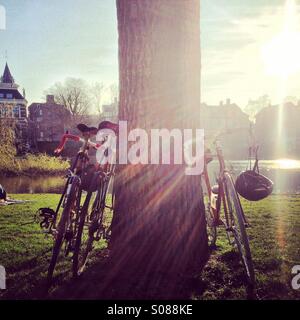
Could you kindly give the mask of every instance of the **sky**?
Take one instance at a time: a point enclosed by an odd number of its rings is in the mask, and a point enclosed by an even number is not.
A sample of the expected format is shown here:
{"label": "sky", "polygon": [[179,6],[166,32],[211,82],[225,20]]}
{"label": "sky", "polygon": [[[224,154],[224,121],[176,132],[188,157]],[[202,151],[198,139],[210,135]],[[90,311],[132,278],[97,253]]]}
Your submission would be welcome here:
{"label": "sky", "polygon": [[[18,84],[26,89],[26,96],[30,103],[44,100],[44,92],[56,82],[62,81],[67,77],[84,78],[88,83],[103,82],[107,87],[113,83],[118,83],[118,66],[117,25],[115,0],[0,0],[0,4],[6,9],[6,30],[0,30],[0,69],[4,68],[7,53],[7,59],[12,72]],[[298,71],[283,75],[282,69],[286,70],[291,66],[291,62],[295,63],[298,47],[294,48],[293,44],[297,38],[299,26],[295,23],[294,30],[289,43],[284,46],[291,46],[290,52],[296,53],[290,58],[286,52],[281,52],[282,44],[280,36],[287,20],[285,6],[287,2],[294,2],[300,5],[300,0],[201,0],[202,86],[202,103],[215,104],[228,98],[244,107],[250,99],[255,99],[267,93],[275,104],[285,95],[299,96],[300,84]],[[293,8],[294,16],[300,16],[298,5]],[[289,66],[283,63],[283,57],[290,62]],[[278,64],[284,64],[279,71]],[[273,51],[281,53],[274,56]]]}

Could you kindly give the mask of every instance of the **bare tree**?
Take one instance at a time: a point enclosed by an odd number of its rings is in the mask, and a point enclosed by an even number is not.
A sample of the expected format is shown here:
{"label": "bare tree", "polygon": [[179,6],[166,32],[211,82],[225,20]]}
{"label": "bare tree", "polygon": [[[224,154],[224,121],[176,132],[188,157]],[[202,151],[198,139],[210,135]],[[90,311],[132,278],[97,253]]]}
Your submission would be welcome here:
{"label": "bare tree", "polygon": [[110,95],[111,103],[113,103],[117,100],[118,102],[119,94],[119,89],[118,85],[114,83],[109,86]]}
{"label": "bare tree", "polygon": [[[112,229],[111,250],[112,248],[113,273],[124,279],[123,297],[160,296],[171,298],[177,297],[180,275],[196,270],[201,270],[207,258],[208,251],[203,196],[199,176],[185,176],[185,165],[153,165],[118,165],[115,183],[116,201]],[[117,0],[119,43],[120,92],[119,119],[128,121],[128,129],[143,128],[149,132],[153,128],[200,128],[200,9],[199,0]]]}
{"label": "bare tree", "polygon": [[72,78],[68,78],[62,83],[59,82],[55,84],[48,90],[47,89],[47,94],[53,94],[55,97],[55,101],[60,104],[64,105],[66,109],[70,111],[71,115],[75,118],[79,118],[89,113],[89,108],[91,107],[91,103],[87,85],[84,80],[80,79]]}
{"label": "bare tree", "polygon": [[291,103],[295,105],[298,105],[299,101],[297,97],[295,96],[289,96],[285,97],[283,102],[284,104]]}
{"label": "bare tree", "polygon": [[247,105],[244,109],[244,112],[249,115],[249,116],[251,120],[255,119],[256,114],[260,112],[262,109],[267,107],[271,104],[271,100],[269,96],[267,95],[262,95],[264,96],[260,96],[258,99],[254,100],[250,99]]}
{"label": "bare tree", "polygon": [[97,82],[90,88],[91,98],[96,111],[98,114],[99,116],[102,112],[102,101],[103,97],[104,89],[105,88],[103,83],[99,83]]}

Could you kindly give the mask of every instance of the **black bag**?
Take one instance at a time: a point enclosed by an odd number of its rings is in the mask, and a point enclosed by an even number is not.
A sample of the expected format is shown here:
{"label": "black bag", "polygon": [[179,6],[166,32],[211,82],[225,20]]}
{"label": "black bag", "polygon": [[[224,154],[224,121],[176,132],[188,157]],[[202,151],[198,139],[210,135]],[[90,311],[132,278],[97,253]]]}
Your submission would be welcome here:
{"label": "black bag", "polygon": [[273,190],[273,182],[269,179],[263,175],[256,172],[252,170],[248,170],[242,172],[237,178],[235,184],[237,190],[240,195],[246,199],[250,201],[257,201],[261,200],[265,198],[271,194]]}
{"label": "black bag", "polygon": [[[246,170],[239,174],[236,180],[235,185],[236,189],[241,196],[246,199],[250,201],[258,201],[263,199],[267,197],[272,193],[273,189],[273,183],[270,179],[263,175],[259,173],[258,160],[258,147],[256,147],[255,152],[255,158],[255,164],[252,170],[250,161],[250,170]],[[250,155],[251,157],[251,150]]]}

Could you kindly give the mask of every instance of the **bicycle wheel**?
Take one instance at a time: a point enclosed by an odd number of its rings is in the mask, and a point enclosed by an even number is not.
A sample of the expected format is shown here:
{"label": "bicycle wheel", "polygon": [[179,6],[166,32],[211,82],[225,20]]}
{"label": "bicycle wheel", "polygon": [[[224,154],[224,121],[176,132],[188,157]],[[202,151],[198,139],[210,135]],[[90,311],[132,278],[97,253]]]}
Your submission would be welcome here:
{"label": "bicycle wheel", "polygon": [[255,276],[252,259],[249,243],[249,240],[246,232],[244,215],[243,211],[238,195],[234,186],[233,180],[230,174],[226,172],[225,175],[225,190],[227,209],[229,213],[229,218],[231,221],[232,226],[231,230],[243,264],[244,265],[247,277],[247,281],[250,289],[254,289],[255,285]]}
{"label": "bicycle wheel", "polygon": [[[73,276],[76,277],[81,273],[81,269],[84,268],[84,267],[86,263],[87,257],[84,258],[83,262],[81,258],[81,254],[82,250],[81,249],[85,244],[91,251],[92,247],[92,242],[90,241],[90,237],[89,235],[86,237],[85,227],[88,226],[89,220],[88,209],[89,211],[89,204],[92,194],[90,191],[88,194],[81,212],[79,219],[78,227],[76,235],[75,243],[74,247],[73,262],[72,266]],[[88,231],[90,227],[89,226],[87,231]]]}
{"label": "bicycle wheel", "polygon": [[51,284],[55,267],[57,263],[58,257],[61,250],[67,229],[68,223],[71,213],[73,207],[76,200],[76,196],[79,189],[79,185],[80,183],[78,178],[73,178],[69,185],[65,200],[64,208],[61,215],[57,228],[57,233],[55,237],[55,241],[52,252],[52,255],[48,270],[47,281],[49,285]]}
{"label": "bicycle wheel", "polygon": [[216,226],[214,214],[213,214],[211,206],[208,199],[208,202],[206,206],[205,207],[205,212],[207,228],[208,243],[210,247],[214,247],[216,245],[217,233],[217,228]]}
{"label": "bicycle wheel", "polygon": [[[78,230],[75,243],[73,259],[73,276],[76,277],[80,276],[84,270],[90,254],[92,250],[95,239],[98,241],[103,237],[104,237],[105,231],[103,227],[103,218],[105,207],[105,202],[108,184],[108,181],[101,181],[95,200],[92,207],[92,211],[90,215],[88,213],[88,206],[86,211],[81,214],[79,224]],[[83,231],[86,225],[88,225],[87,233]],[[86,223],[87,219],[89,223]]]}

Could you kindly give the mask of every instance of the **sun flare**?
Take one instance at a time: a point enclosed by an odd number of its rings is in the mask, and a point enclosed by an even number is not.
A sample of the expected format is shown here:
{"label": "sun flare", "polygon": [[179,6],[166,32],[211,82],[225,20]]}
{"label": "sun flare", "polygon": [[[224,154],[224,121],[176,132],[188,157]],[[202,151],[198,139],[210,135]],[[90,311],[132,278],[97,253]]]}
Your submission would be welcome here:
{"label": "sun flare", "polygon": [[295,0],[286,0],[284,22],[281,32],[275,36],[262,47],[262,55],[265,67],[265,70],[268,75],[273,75],[285,78],[297,73],[300,71],[300,36],[296,5]]}
{"label": "sun flare", "polygon": [[281,169],[299,169],[300,167],[300,162],[299,160],[287,159],[280,159],[276,161],[276,168]]}

